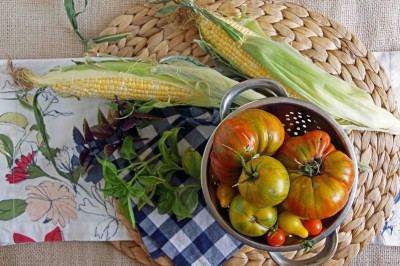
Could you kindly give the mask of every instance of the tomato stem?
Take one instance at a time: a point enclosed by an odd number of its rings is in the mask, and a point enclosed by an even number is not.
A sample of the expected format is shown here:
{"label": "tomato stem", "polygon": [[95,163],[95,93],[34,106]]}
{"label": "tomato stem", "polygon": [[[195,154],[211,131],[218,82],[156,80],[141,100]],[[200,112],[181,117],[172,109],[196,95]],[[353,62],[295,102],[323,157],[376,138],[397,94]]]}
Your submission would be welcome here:
{"label": "tomato stem", "polygon": [[300,170],[302,174],[307,176],[312,177],[319,174],[322,162],[322,157],[315,157],[315,158],[311,160],[301,164],[299,167],[299,171]]}
{"label": "tomato stem", "polygon": [[249,218],[249,222],[252,223],[256,224],[258,226],[263,230],[267,230],[267,232],[270,228],[264,225],[259,222],[258,221],[256,216],[255,215],[251,215]]}
{"label": "tomato stem", "polygon": [[242,155],[238,152],[232,148],[224,144],[222,146],[228,149],[237,155],[240,159],[241,164],[243,168],[244,173],[249,177],[239,183],[236,183],[233,187],[237,186],[245,182],[251,181],[249,182],[251,182],[255,180],[258,176],[257,168],[261,162],[259,162],[254,168],[253,163],[253,157],[251,157],[250,168],[250,170],[246,165],[246,163]]}

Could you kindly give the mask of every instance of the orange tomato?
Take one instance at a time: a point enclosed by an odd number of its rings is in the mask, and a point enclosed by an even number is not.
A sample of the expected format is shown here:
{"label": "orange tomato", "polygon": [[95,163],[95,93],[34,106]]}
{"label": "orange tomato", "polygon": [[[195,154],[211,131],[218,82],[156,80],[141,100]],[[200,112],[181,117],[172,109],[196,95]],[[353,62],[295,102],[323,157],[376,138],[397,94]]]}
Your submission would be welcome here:
{"label": "orange tomato", "polygon": [[222,208],[228,208],[232,200],[236,194],[237,193],[236,189],[232,187],[233,186],[225,183],[220,183],[217,188],[216,190],[216,194]]}

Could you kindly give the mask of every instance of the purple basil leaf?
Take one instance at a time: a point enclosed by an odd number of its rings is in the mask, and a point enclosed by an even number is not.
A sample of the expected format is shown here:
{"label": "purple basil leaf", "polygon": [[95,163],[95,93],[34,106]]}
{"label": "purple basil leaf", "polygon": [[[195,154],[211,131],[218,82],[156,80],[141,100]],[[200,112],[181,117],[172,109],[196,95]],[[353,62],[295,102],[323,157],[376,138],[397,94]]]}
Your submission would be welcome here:
{"label": "purple basil leaf", "polygon": [[108,144],[104,146],[104,150],[103,150],[106,157],[107,158],[111,156],[114,152],[116,149],[116,145]]}
{"label": "purple basil leaf", "polygon": [[136,124],[135,120],[133,119],[128,119],[124,120],[121,126],[121,128],[123,131],[127,131],[133,128]]}
{"label": "purple basil leaf", "polygon": [[95,125],[91,127],[91,131],[93,136],[98,139],[105,139],[113,135],[114,131],[111,127],[107,126],[97,125]]}
{"label": "purple basil leaf", "polygon": [[101,110],[98,110],[97,121],[98,121],[98,125],[103,126],[109,126],[109,123],[107,119],[104,115]]}
{"label": "purple basil leaf", "polygon": [[79,157],[79,161],[81,163],[79,164],[83,166],[89,154],[89,150],[83,150],[85,151],[80,152]]}
{"label": "purple basil leaf", "polygon": [[143,119],[160,119],[160,117],[149,114],[138,112],[132,112],[131,116],[136,118]]}
{"label": "purple basil leaf", "polygon": [[84,119],[83,123],[83,127],[84,135],[86,142],[90,142],[95,140],[92,133],[90,128],[88,124],[86,119]]}

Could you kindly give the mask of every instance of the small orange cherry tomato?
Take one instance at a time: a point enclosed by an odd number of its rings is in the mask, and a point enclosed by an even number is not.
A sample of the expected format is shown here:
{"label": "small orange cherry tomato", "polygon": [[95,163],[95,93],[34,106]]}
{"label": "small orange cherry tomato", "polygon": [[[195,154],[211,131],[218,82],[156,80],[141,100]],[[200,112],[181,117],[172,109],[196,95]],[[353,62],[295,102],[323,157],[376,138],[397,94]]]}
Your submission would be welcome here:
{"label": "small orange cherry tomato", "polygon": [[220,183],[218,187],[217,186],[216,194],[222,208],[228,208],[232,200],[236,194],[237,193],[235,188],[231,187],[233,186],[225,183]]}

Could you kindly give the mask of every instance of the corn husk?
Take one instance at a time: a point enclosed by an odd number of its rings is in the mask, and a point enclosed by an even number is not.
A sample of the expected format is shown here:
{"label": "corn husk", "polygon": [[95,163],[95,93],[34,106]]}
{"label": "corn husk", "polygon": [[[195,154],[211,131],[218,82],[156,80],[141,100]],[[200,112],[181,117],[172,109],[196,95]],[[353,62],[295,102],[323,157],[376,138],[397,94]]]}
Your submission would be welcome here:
{"label": "corn husk", "polygon": [[[151,81],[155,81],[174,86],[193,92],[191,96],[176,102],[159,102],[155,106],[160,107],[164,107],[176,105],[188,105],[204,107],[218,107],[222,98],[227,91],[238,82],[223,75],[211,68],[194,63],[188,58],[170,57],[172,58],[166,58],[159,62],[139,60],[128,60],[124,59],[95,61],[87,58],[82,62],[76,62],[76,64],[69,66],[54,68],[44,75],[35,75],[28,69],[13,69],[9,71],[13,77],[16,84],[29,89],[46,86],[51,87],[55,84],[81,79],[100,78],[127,77],[139,78]],[[240,105],[259,99],[263,98],[264,96],[254,91],[247,91],[235,100],[235,104]],[[70,95],[75,95],[72,91]]]}
{"label": "corn husk", "polygon": [[[268,70],[275,79],[293,91],[292,95],[297,95],[301,98],[317,106],[326,111],[336,119],[343,128],[350,130],[368,130],[384,132],[400,135],[400,120],[387,110],[375,105],[371,96],[365,91],[343,80],[328,73],[314,64],[287,43],[279,42],[273,40],[263,32],[255,19],[247,18],[235,19],[235,21],[253,32],[252,36],[242,34],[228,23],[226,19],[220,19],[218,14],[214,14],[194,5],[189,1],[180,1],[188,8],[190,8],[201,16],[205,17],[221,28],[235,41],[241,43],[241,48],[266,69]],[[220,56],[224,56],[203,38],[208,48]],[[231,65],[233,71],[240,70],[240,66]],[[225,62],[231,62],[230,58],[223,58]]]}

